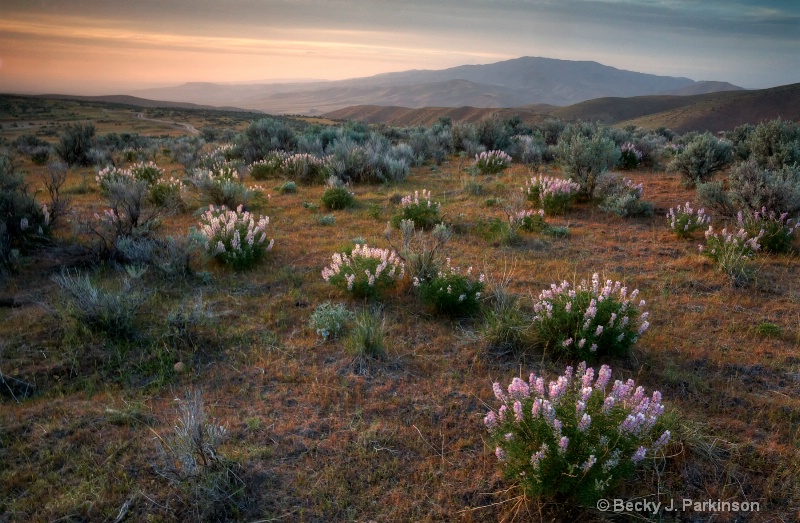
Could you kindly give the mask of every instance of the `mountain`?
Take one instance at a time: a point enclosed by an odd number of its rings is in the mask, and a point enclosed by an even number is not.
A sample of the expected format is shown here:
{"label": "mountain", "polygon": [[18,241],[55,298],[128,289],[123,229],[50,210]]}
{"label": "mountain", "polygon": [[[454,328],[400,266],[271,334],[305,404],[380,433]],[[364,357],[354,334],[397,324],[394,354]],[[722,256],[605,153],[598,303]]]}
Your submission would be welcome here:
{"label": "mountain", "polygon": [[547,118],[557,118],[567,121],[590,121],[619,126],[634,125],[650,129],[666,127],[679,132],[696,131],[707,131],[716,132],[730,130],[741,124],[755,124],[780,117],[787,120],[800,121],[800,83],[767,89],[757,90],[734,90],[688,96],[660,95],[623,98],[619,97],[609,97],[586,101],[564,107],[537,105],[499,109],[464,107],[457,108],[439,107],[413,108],[374,106],[356,106],[341,109],[325,114],[325,118],[350,120],[399,126],[418,125],[430,125],[443,116],[455,121],[473,122],[494,115],[504,118],[516,116],[529,123],[537,123]]}
{"label": "mountain", "polygon": [[233,85],[206,83],[191,83],[173,87],[148,89],[129,93],[139,97],[211,105],[225,105],[276,113],[318,114],[354,105],[386,105],[416,108],[431,106],[452,107],[470,106],[496,108],[538,104],[565,106],[600,97],[629,97],[675,92],[682,89],[710,90],[735,86],[722,82],[696,82],[687,78],[660,76],[623,70],[588,61],[571,61],[534,57],[523,57],[485,65],[467,65],[441,70],[415,70],[381,74],[369,77],[327,82]]}

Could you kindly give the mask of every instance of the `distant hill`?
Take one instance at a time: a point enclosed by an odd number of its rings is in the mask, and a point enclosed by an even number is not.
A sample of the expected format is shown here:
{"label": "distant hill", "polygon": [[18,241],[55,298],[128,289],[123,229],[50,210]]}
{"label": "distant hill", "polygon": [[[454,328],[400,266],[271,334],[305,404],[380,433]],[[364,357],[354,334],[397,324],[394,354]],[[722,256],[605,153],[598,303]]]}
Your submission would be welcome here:
{"label": "distant hill", "polygon": [[536,104],[564,106],[602,97],[626,97],[673,93],[685,89],[706,92],[710,90],[736,88],[724,82],[696,82],[688,78],[661,76],[617,69],[594,62],[558,60],[538,57],[523,57],[485,65],[467,65],[441,70],[414,70],[382,74],[369,77],[327,82],[233,85],[206,83],[190,83],[177,86],[136,91],[129,94],[151,99],[172,100],[209,105],[226,105],[273,113],[306,114],[320,114],[355,105],[396,106],[412,108],[431,107],[461,107],[465,106],[489,108],[515,107]]}
{"label": "distant hill", "polygon": [[72,100],[127,105],[148,108],[169,108],[192,109],[205,109],[235,111],[245,111],[244,109],[233,107],[225,107],[206,105],[201,105],[185,102],[163,101],[142,98],[126,95],[83,96],[71,95],[46,94],[44,95],[32,95],[33,97],[45,99],[51,99]]}
{"label": "distant hill", "polygon": [[800,83],[762,90],[735,90],[689,96],[646,96],[625,98],[611,97],[587,101],[565,107],[542,105],[497,109],[467,107],[453,108],[439,107],[417,108],[370,106],[360,106],[345,108],[325,114],[326,118],[350,120],[399,126],[414,125],[429,125],[442,117],[448,117],[455,121],[473,122],[492,115],[503,117],[518,116],[528,123],[537,123],[550,116],[567,121],[596,121],[609,125],[634,125],[651,129],[667,127],[679,132],[696,131],[725,131],[746,123],[755,123],[780,117],[789,120],[800,120]]}
{"label": "distant hill", "polygon": [[739,91],[745,89],[727,82],[711,81],[698,81],[693,84],[675,89],[659,94],[683,96],[687,96],[694,95],[728,91]]}
{"label": "distant hill", "polygon": [[326,113],[323,117],[335,120],[350,120],[373,124],[383,124],[400,127],[430,126],[441,118],[449,118],[454,121],[463,122],[476,122],[494,115],[503,118],[509,118],[513,116],[520,116],[525,122],[539,122],[558,107],[542,104],[515,108],[480,108],[467,106],[454,108],[450,107],[428,107],[415,109],[395,106],[354,106]]}

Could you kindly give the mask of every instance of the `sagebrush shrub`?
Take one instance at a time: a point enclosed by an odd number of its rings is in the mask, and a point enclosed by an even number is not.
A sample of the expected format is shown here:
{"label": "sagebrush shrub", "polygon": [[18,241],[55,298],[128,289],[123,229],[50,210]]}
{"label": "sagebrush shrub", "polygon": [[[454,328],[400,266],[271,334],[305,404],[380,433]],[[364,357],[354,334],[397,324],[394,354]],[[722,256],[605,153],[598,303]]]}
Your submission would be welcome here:
{"label": "sagebrush shrub", "polygon": [[187,511],[200,521],[227,520],[237,510],[238,500],[244,491],[245,484],[237,473],[238,465],[223,456],[220,448],[227,436],[227,429],[216,421],[207,417],[201,391],[195,390],[186,394],[185,400],[179,403],[177,420],[172,433],[164,436],[157,435],[159,462],[155,467],[158,474],[166,479],[188,499],[181,500],[188,504]]}
{"label": "sagebrush shrub", "polygon": [[64,162],[70,166],[87,166],[92,164],[92,160],[90,152],[93,146],[93,141],[95,134],[95,127],[91,124],[77,123],[79,124],[68,124],[63,132],[60,136],[59,141],[55,146],[55,152]]}
{"label": "sagebrush shrub", "polygon": [[587,359],[608,355],[626,355],[650,325],[647,312],[641,312],[645,304],[644,300],[635,301],[638,295],[638,289],[628,292],[628,288],[619,282],[608,280],[601,286],[599,275],[595,273],[589,283],[583,280],[573,288],[567,280],[542,291],[533,306],[534,314],[532,325],[534,334],[541,345],[556,352]]}
{"label": "sagebrush shrub", "polygon": [[357,244],[350,253],[333,253],[331,264],[322,270],[322,276],[325,281],[349,293],[355,297],[367,297],[374,298],[379,297],[393,288],[405,276],[405,268],[404,264],[396,253],[388,249],[371,248],[366,244]]}
{"label": "sagebrush shrub", "polygon": [[744,141],[751,160],[761,167],[775,169],[792,166],[800,163],[800,126],[795,122],[779,119],[760,123],[754,127]]}
{"label": "sagebrush shrub", "polygon": [[66,302],[66,313],[81,325],[93,332],[100,332],[114,338],[125,338],[135,334],[135,322],[139,309],[146,300],[146,294],[132,289],[129,279],[123,279],[119,290],[108,290],[95,286],[86,275],[64,271],[52,277],[53,281],[58,284],[62,291]]}
{"label": "sagebrush shrub", "polygon": [[597,177],[618,163],[620,153],[614,142],[600,133],[594,134],[591,138],[583,134],[577,133],[568,139],[561,138],[556,147],[555,151],[564,173],[574,181],[580,185],[583,196],[589,199],[593,198]]}
{"label": "sagebrush shrub", "polygon": [[761,247],[759,243],[764,231],[760,231],[756,236],[751,236],[742,228],[735,232],[730,232],[724,227],[720,233],[714,232],[712,225],[705,231],[706,245],[699,246],[700,252],[714,263],[716,269],[728,275],[734,283],[743,284],[749,280],[752,274],[752,270],[748,265],[749,261]]}
{"label": "sagebrush shrub", "polygon": [[603,211],[613,213],[621,217],[651,216],[653,212],[653,206],[650,202],[642,200],[643,192],[642,184],[635,184],[632,180],[610,173],[606,173],[598,178],[597,189],[602,198],[599,207]]}
{"label": "sagebrush shrub", "polygon": [[749,213],[755,213],[764,208],[780,213],[787,212],[791,217],[800,213],[800,166],[796,165],[777,168],[762,168],[753,160],[736,165],[732,170],[728,178],[728,190],[725,196],[731,207]]}
{"label": "sagebrush shrub", "polygon": [[511,164],[512,158],[507,154],[500,150],[488,150],[475,155],[474,164],[473,164],[478,173],[486,175],[494,174],[498,174],[508,168]]}
{"label": "sagebrush shrub", "polygon": [[342,304],[333,304],[330,302],[326,302],[317,306],[309,318],[309,325],[316,333],[326,341],[329,339],[335,339],[347,330],[349,325],[353,320],[355,316],[347,307]]}
{"label": "sagebrush shrub", "polygon": [[440,203],[431,201],[431,192],[423,189],[421,199],[419,191],[415,191],[414,195],[407,195],[402,198],[400,212],[392,218],[392,224],[396,226],[403,220],[412,220],[415,226],[424,229],[429,229],[441,222],[440,211]]}
{"label": "sagebrush shrub", "polygon": [[705,212],[704,207],[696,211],[688,202],[683,206],[679,205],[675,208],[671,208],[666,216],[671,230],[675,233],[678,238],[690,238],[695,231],[706,228],[711,222],[711,218]]}
{"label": "sagebrush shrub", "polygon": [[708,133],[695,136],[684,147],[676,153],[668,168],[681,174],[685,185],[691,187],[709,180],[714,173],[726,167],[733,157],[733,151],[732,144],[726,140],[721,140]]}
{"label": "sagebrush shrub", "polygon": [[415,278],[412,283],[418,290],[421,301],[435,313],[453,317],[467,317],[478,311],[480,304],[479,300],[484,287],[484,275],[480,274],[477,279],[472,276],[472,266],[463,271],[458,267],[451,266],[450,258],[446,258],[446,266],[432,278]]}
{"label": "sagebrush shrub", "polygon": [[527,193],[528,199],[537,204],[541,205],[545,212],[549,214],[565,213],[569,210],[570,205],[577,195],[580,189],[580,185],[570,180],[547,176],[540,174],[539,176],[526,181],[526,186],[523,190]]}
{"label": "sagebrush shrub", "polygon": [[515,377],[505,391],[498,382],[492,386],[500,407],[491,411],[483,418],[505,477],[521,487],[527,496],[545,501],[572,502],[591,507],[601,498],[611,498],[623,480],[632,476],[637,465],[647,458],[656,456],[669,441],[672,433],[659,427],[664,408],[660,391],[655,391],[649,396],[630,379],[625,382],[616,379],[609,393],[606,391],[613,371],[604,364],[595,375],[594,369],[581,362],[574,374],[572,367],[567,367],[564,375],[546,384],[544,377],[531,373],[528,382]]}
{"label": "sagebrush shrub", "polygon": [[265,216],[257,218],[250,213],[242,210],[241,206],[237,207],[235,211],[222,207],[209,206],[200,218],[199,229],[195,231],[207,256],[215,259],[222,263],[231,265],[236,269],[245,269],[259,262],[274,245],[274,239],[267,242],[266,229],[269,223],[269,217]]}

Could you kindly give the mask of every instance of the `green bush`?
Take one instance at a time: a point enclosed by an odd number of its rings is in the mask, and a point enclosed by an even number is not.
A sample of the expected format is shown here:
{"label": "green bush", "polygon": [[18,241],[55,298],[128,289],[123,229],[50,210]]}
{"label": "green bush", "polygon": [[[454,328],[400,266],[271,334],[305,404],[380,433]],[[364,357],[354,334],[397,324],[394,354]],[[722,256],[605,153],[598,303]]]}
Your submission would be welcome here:
{"label": "green bush", "polygon": [[794,240],[795,234],[800,227],[800,222],[788,218],[788,213],[778,214],[763,207],[760,211],[750,214],[738,213],[738,226],[746,231],[749,237],[760,237],[759,243],[763,251],[775,253],[785,253],[790,251]]}
{"label": "green bush", "polygon": [[563,375],[546,385],[544,378],[531,373],[528,382],[516,377],[505,391],[497,382],[493,387],[500,408],[488,412],[484,420],[505,478],[522,488],[526,497],[546,502],[571,503],[593,508],[599,499],[615,498],[623,481],[633,475],[637,466],[646,458],[658,456],[662,448],[669,443],[671,433],[660,419],[664,411],[660,392],[654,391],[651,396],[645,396],[643,387],[637,387],[633,380],[615,381],[610,392],[606,391],[611,378],[611,369],[604,364],[595,376],[594,370],[581,363],[574,374],[572,367],[568,367]]}
{"label": "green bush", "polygon": [[419,191],[415,191],[414,195],[407,195],[402,198],[400,212],[392,218],[391,222],[396,228],[402,220],[412,220],[415,226],[424,229],[429,229],[441,222],[440,212],[440,203],[431,201],[431,192],[423,189],[421,200]]}
{"label": "green bush", "polygon": [[594,274],[590,283],[583,280],[574,288],[565,280],[559,285],[554,284],[540,293],[533,307],[534,313],[532,328],[539,343],[547,349],[573,357],[593,359],[607,355],[627,355],[632,347],[649,326],[648,313],[639,311],[646,305],[644,301],[635,302],[639,290],[628,293],[628,289],[619,282],[608,280],[601,286],[598,274]]}
{"label": "green bush", "polygon": [[360,360],[365,358],[384,359],[386,355],[386,348],[385,321],[379,308],[374,309],[365,309],[358,313],[355,319],[354,325],[344,343],[344,347],[348,354],[355,357]]}
{"label": "green bush", "polygon": [[379,298],[395,287],[398,281],[403,279],[405,272],[404,264],[396,253],[387,249],[370,248],[367,244],[357,244],[350,254],[344,253],[334,253],[331,264],[323,269],[322,274],[324,280],[338,288],[358,298]]}
{"label": "green bush", "polygon": [[482,273],[476,281],[471,275],[472,267],[463,272],[457,267],[451,267],[448,257],[446,267],[433,277],[428,279],[414,278],[414,284],[418,289],[421,302],[436,314],[454,317],[469,317],[480,309],[480,297],[484,287],[484,277]]}
{"label": "green bush", "polygon": [[354,194],[347,189],[349,188],[342,186],[338,186],[336,187],[328,187],[321,198],[321,202],[324,207],[329,210],[338,210],[353,207],[355,204]]}
{"label": "green bush", "polygon": [[269,223],[269,217],[264,216],[257,219],[251,213],[244,211],[240,205],[235,211],[222,207],[218,208],[210,207],[200,218],[199,229],[193,230],[191,234],[197,237],[203,247],[206,255],[224,264],[232,265],[237,270],[249,268],[259,262],[274,245],[274,240],[266,241],[266,229]]}

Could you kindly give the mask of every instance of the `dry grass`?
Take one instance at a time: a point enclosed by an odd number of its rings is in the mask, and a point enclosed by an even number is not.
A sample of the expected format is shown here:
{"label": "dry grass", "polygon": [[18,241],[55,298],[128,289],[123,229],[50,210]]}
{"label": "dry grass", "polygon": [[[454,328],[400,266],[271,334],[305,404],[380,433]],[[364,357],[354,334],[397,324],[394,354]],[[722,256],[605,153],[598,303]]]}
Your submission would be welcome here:
{"label": "dry grass", "polygon": [[[165,282],[147,274],[141,284],[157,290],[141,323],[141,336],[122,345],[78,331],[49,312],[59,292],[48,276],[74,260],[67,254],[45,253],[7,283],[1,294],[23,298],[21,307],[0,309],[0,371],[35,385],[35,395],[19,401],[0,395],[0,521],[114,521],[124,505],[127,520],[178,521],[193,514],[151,467],[157,453],[152,431],[166,434],[174,423],[174,402],[190,387],[201,385],[209,414],[228,426],[230,437],[220,450],[239,465],[248,490],[236,517],[248,521],[416,521],[603,520],[603,514],[524,501],[501,478],[481,420],[492,399],[491,384],[531,370],[556,374],[567,364],[533,352],[520,362],[489,355],[474,334],[480,322],[455,322],[432,317],[403,289],[385,301],[387,357],[355,368],[340,339],[323,343],[306,322],[317,304],[327,300],[350,302],[319,276],[331,255],[358,236],[383,248],[382,230],[398,208],[391,196],[425,188],[442,204],[443,215],[458,231],[446,248],[455,265],[479,267],[498,280],[507,266],[514,265],[513,291],[532,296],[554,281],[598,273],[639,289],[651,312],[652,326],[628,359],[609,361],[617,378],[633,377],[645,387],[663,390],[665,405],[681,413],[676,455],[626,487],[625,498],[662,492],[663,497],[761,502],[760,514],[719,514],[714,520],[790,521],[800,511],[800,330],[800,273],[797,254],[757,258],[762,267],[753,285],[736,289],[697,254],[697,241],[678,241],[666,230],[666,209],[693,197],[673,174],[633,172],[657,210],[653,219],[621,219],[584,204],[549,223],[570,226],[568,238],[526,237],[514,247],[489,244],[474,231],[478,220],[501,215],[500,207],[483,207],[485,198],[507,198],[530,176],[520,165],[485,183],[487,194],[474,197],[462,192],[455,158],[436,172],[423,166],[397,187],[355,186],[357,207],[335,212],[336,227],[322,227],[302,201],[317,203],[325,188],[300,186],[296,194],[275,194],[259,212],[270,216],[269,234],[276,243],[263,264],[243,274],[212,265],[195,267],[212,273],[213,281]],[[200,290],[219,320],[200,347],[178,349],[163,342],[163,317]],[[184,234],[196,220],[188,213],[169,219],[163,233]],[[97,192],[75,195],[74,207],[85,214],[99,207]],[[778,335],[763,336],[756,327],[766,321],[779,327]],[[99,280],[114,280],[119,274],[109,267],[98,271]],[[81,172],[75,172],[67,185],[80,183]],[[168,172],[178,167],[158,158]],[[706,521],[710,514],[686,514]],[[72,241],[66,227],[58,233]]]}

